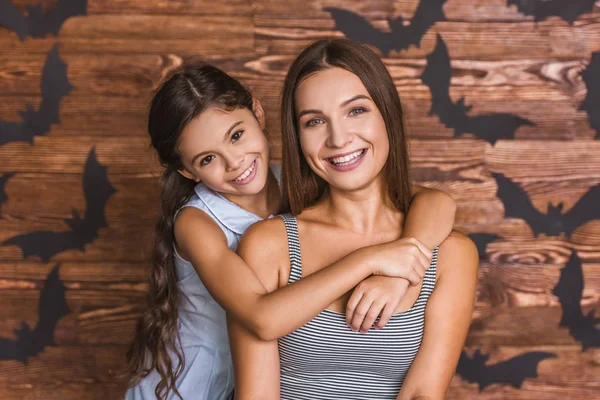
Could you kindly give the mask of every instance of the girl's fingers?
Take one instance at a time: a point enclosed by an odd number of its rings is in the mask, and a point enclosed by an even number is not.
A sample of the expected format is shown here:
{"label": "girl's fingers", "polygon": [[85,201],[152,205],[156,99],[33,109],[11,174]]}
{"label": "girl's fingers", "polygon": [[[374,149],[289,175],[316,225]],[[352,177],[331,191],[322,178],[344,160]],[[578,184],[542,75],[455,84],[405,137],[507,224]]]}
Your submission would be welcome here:
{"label": "girl's fingers", "polygon": [[385,327],[391,318],[396,307],[391,304],[393,303],[387,303],[384,308],[379,318],[379,320],[376,324],[376,328],[379,329]]}
{"label": "girl's fingers", "polygon": [[358,331],[360,330],[364,320],[371,307],[373,303],[373,300],[363,295],[360,302],[355,309],[353,315],[350,325],[353,331]]}
{"label": "girl's fingers", "polygon": [[385,306],[385,302],[379,301],[373,303],[366,314],[360,329],[361,333],[366,333],[370,330],[378,316],[381,314]]}
{"label": "girl's fingers", "polygon": [[355,311],[363,296],[364,296],[364,292],[357,287],[352,294],[347,304],[346,309],[346,322],[349,326],[353,320]]}
{"label": "girl's fingers", "polygon": [[422,254],[423,254],[430,259],[433,257],[433,252],[423,244],[417,239],[416,238],[412,238],[413,240],[413,244],[415,244]]}

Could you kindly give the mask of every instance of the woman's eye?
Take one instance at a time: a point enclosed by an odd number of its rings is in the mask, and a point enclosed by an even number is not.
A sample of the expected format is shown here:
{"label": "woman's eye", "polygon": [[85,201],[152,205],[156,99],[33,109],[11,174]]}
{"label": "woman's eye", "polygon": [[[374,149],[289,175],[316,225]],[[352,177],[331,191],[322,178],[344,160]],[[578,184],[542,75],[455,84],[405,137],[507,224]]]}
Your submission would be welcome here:
{"label": "woman's eye", "polygon": [[311,127],[322,124],[324,122],[323,120],[318,118],[314,118],[306,122],[305,126],[307,127]]}
{"label": "woman's eye", "polygon": [[234,142],[240,139],[242,136],[244,132],[243,130],[238,130],[240,131],[236,131],[231,137],[233,142]]}
{"label": "woman's eye", "polygon": [[210,163],[214,158],[213,154],[204,158],[200,161],[200,165],[203,166],[204,166]]}
{"label": "woman's eye", "polygon": [[350,114],[353,115],[358,115],[363,113],[366,112],[366,109],[361,107],[357,108],[355,108],[350,111]]}

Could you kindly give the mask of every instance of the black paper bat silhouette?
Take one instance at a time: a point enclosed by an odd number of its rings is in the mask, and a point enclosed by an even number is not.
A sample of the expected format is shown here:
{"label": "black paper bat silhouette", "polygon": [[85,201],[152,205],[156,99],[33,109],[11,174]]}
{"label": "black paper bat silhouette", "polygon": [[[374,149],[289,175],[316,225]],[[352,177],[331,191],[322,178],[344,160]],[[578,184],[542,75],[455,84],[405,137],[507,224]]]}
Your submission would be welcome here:
{"label": "black paper bat silhouette", "polygon": [[50,34],[57,36],[60,29],[64,21],[70,17],[74,16],[87,14],[87,0],[58,0],[56,7],[44,15],[42,3],[32,6],[27,6],[28,15],[22,15],[19,9],[12,5],[9,0],[0,0],[0,25],[14,31],[22,42],[28,36],[35,38],[40,38]]}
{"label": "black paper bat silhouette", "polygon": [[495,234],[478,233],[474,233],[467,235],[472,239],[476,246],[479,254],[479,258],[484,258],[486,254],[488,244],[501,237]]}
{"label": "black paper bat silhouette", "polygon": [[535,22],[543,21],[552,16],[556,16],[560,17],[567,22],[572,25],[577,18],[582,14],[592,12],[596,0],[511,0],[507,0],[507,6],[516,5],[519,12],[525,15],[533,16]]}
{"label": "black paper bat silhouette", "polygon": [[550,358],[556,358],[555,353],[541,352],[528,352],[501,362],[490,365],[485,365],[490,355],[482,354],[478,348],[472,358],[464,351],[462,351],[457,367],[456,371],[459,375],[470,383],[478,383],[480,392],[486,387],[495,383],[504,384],[509,384],[516,388],[520,388],[526,378],[533,378],[537,377],[537,368],[539,363],[544,360]]}
{"label": "black paper bat silhouette", "polygon": [[556,206],[549,203],[547,214],[539,212],[533,205],[526,192],[518,185],[499,173],[491,173],[497,182],[498,188],[497,195],[505,206],[505,217],[523,218],[531,227],[535,236],[544,233],[549,236],[555,236],[565,232],[568,238],[579,226],[591,220],[600,218],[600,185],[593,186],[568,212],[563,213],[563,202]]}
{"label": "black paper bat silhouette", "polygon": [[70,249],[76,249],[84,251],[85,245],[90,243],[97,238],[99,229],[107,226],[104,209],[108,200],[116,191],[107,178],[106,167],[98,163],[95,153],[95,148],[92,148],[86,161],[83,179],[83,187],[86,204],[85,216],[81,218],[77,210],[73,209],[73,216],[65,221],[71,229],[65,232],[41,231],[24,234],[10,238],[2,243],[2,245],[17,245],[22,249],[24,257],[32,255],[39,255],[43,261],[47,261],[57,253]]}
{"label": "black paper bat silhouette", "polygon": [[342,32],[350,39],[376,46],[386,55],[392,50],[401,50],[408,49],[411,44],[419,48],[421,40],[424,35],[436,22],[447,20],[442,9],[447,0],[421,0],[411,20],[410,25],[405,25],[403,17],[398,17],[396,20],[388,19],[390,29],[391,33],[383,32],[375,28],[366,20],[361,16],[347,10],[332,7],[324,8],[325,11],[330,12],[336,24],[336,28]]}
{"label": "black paper bat silhouette", "polygon": [[55,329],[59,320],[70,312],[65,297],[65,288],[59,276],[59,267],[57,264],[49,274],[40,295],[38,309],[39,318],[35,328],[32,329],[26,322],[22,322],[21,328],[15,330],[17,340],[0,338],[0,360],[16,360],[27,364],[27,359],[40,353],[48,346],[55,345],[54,338]]}
{"label": "black paper bat silhouette", "polygon": [[59,113],[59,105],[62,99],[71,91],[72,87],[67,79],[66,70],[66,66],[59,57],[58,52],[58,46],[54,45],[47,57],[42,71],[41,88],[41,94],[42,100],[38,111],[34,110],[32,106],[28,104],[26,110],[18,112],[24,121],[20,122],[12,122],[0,121],[0,145],[10,142],[16,141],[33,143],[34,136],[38,136],[46,134],[50,129],[52,124],[60,122]]}
{"label": "black paper bat silhouette", "polygon": [[593,53],[589,65],[581,74],[587,87],[587,94],[579,109],[587,112],[589,124],[592,128],[596,130],[596,134],[595,139],[600,139],[600,59],[600,51]]}
{"label": "black paper bat silhouette", "polygon": [[588,314],[584,316],[581,306],[581,302],[584,286],[583,272],[580,259],[574,250],[568,262],[561,270],[559,281],[552,291],[552,294],[558,297],[563,311],[561,320],[558,326],[564,326],[568,328],[571,335],[575,340],[581,342],[583,351],[591,347],[600,348],[600,328],[596,328],[596,325],[600,324],[600,318],[595,318],[595,310],[591,310]]}
{"label": "black paper bat silhouette", "polygon": [[439,34],[438,34],[435,50],[427,56],[427,65],[420,78],[429,87],[432,98],[432,103],[429,114],[434,114],[438,116],[441,123],[445,126],[454,130],[454,138],[465,133],[470,133],[493,144],[500,139],[512,139],[516,130],[523,125],[535,125],[533,122],[513,114],[499,113],[484,114],[476,116],[467,115],[473,106],[466,104],[463,96],[454,104],[449,93],[452,70],[447,46]]}
{"label": "black paper bat silhouette", "polygon": [[2,204],[6,203],[7,197],[4,188],[4,187],[7,182],[14,174],[14,172],[10,172],[12,173],[7,173],[0,176],[0,212],[1,210]]}

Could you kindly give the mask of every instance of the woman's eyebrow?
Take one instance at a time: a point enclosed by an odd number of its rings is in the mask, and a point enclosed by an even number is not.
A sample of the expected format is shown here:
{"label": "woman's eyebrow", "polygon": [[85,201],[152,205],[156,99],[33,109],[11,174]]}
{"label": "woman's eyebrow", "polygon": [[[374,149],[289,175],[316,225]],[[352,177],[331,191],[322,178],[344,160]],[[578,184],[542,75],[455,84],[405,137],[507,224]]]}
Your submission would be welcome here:
{"label": "woman's eyebrow", "polygon": [[[371,99],[367,96],[363,94],[359,94],[347,100],[343,101],[340,105],[340,107],[343,107],[354,101],[361,99],[365,99],[371,101]],[[321,110],[313,109],[306,109],[308,110],[303,110],[298,113],[297,119],[299,119],[303,116],[307,114],[318,114],[323,112]]]}

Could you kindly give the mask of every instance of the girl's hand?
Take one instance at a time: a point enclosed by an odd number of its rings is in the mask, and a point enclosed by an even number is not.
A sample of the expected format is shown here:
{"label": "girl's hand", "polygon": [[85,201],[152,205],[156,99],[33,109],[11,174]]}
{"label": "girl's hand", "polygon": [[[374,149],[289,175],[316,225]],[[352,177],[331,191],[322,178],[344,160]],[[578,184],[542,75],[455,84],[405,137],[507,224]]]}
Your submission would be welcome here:
{"label": "girl's hand", "polygon": [[391,242],[376,245],[361,249],[369,252],[369,261],[373,269],[373,275],[380,275],[399,278],[405,278],[413,285],[417,285],[424,276],[429,266],[433,256],[433,252],[415,238],[402,238]]}
{"label": "girl's hand", "polygon": [[359,331],[365,333],[370,330],[379,315],[379,320],[375,326],[376,329],[384,327],[389,321],[395,310],[406,294],[409,284],[408,279],[377,276],[373,276],[361,282],[355,289],[347,304],[346,311],[346,321],[351,327],[353,331]]}

